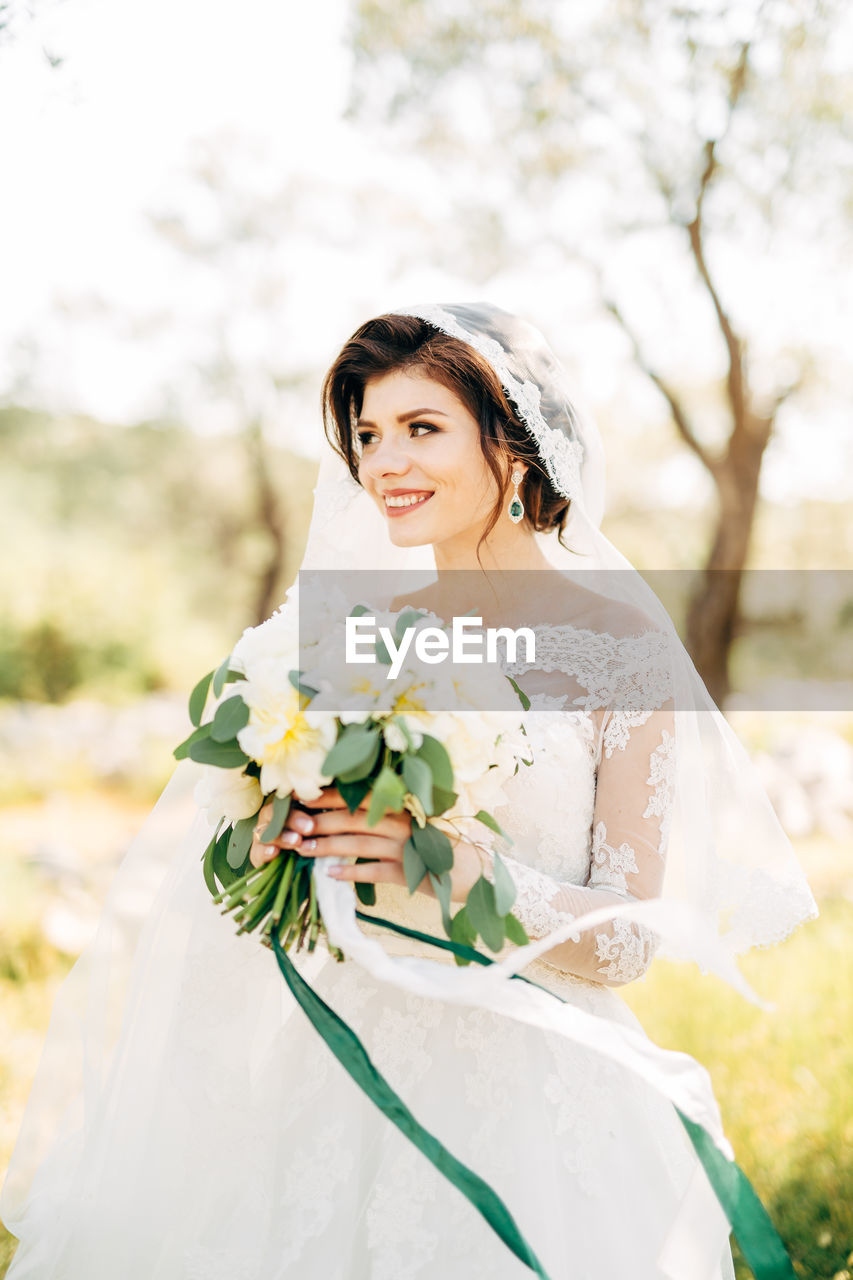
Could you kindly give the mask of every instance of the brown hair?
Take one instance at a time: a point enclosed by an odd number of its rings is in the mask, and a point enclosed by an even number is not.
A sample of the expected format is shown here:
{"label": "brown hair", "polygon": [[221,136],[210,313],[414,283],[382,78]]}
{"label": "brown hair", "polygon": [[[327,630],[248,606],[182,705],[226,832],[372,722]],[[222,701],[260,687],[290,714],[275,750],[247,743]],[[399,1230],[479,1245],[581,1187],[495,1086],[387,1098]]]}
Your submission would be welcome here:
{"label": "brown hair", "polygon": [[354,426],[361,412],[366,382],[398,370],[417,369],[455,393],[479,424],[481,451],[500,491],[476,551],[500,518],[505,496],[505,479],[502,473],[502,461],[509,456],[528,463],[523,489],[524,519],[536,532],[558,528],[561,542],[571,502],[556,491],[540,459],[535,440],[519,418],[491,365],[472,346],[439,330],[420,318],[387,313],[362,325],[346,343],[326,375],[322,390],[323,417],[327,440],[358,481],[358,449]]}

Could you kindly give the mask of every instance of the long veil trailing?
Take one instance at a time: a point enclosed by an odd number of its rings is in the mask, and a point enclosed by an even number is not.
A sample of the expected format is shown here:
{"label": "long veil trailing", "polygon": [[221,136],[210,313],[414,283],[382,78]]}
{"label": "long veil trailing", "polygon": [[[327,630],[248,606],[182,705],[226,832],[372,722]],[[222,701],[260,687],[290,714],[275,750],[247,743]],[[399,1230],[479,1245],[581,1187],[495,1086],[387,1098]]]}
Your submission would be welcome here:
{"label": "long veil trailing", "polygon": [[[64,1243],[74,1232],[76,1257],[91,1259],[90,1271],[74,1270],[72,1280],[105,1276],[100,1260],[110,1255],[111,1231],[155,1232],[178,1203],[189,1219],[218,1188],[185,1185],[185,1154],[192,1145],[193,1168],[221,1167],[222,1149],[231,1150],[245,1185],[227,1210],[252,1216],[260,1194],[245,1136],[264,1141],[245,1091],[275,1090],[268,1068],[272,1048],[287,1054],[286,1027],[303,1016],[282,983],[269,951],[237,936],[211,905],[198,863],[215,825],[193,803],[198,767],[182,760],[117,871],[95,938],[75,965],[57,997],[39,1069],[0,1200],[0,1216],[23,1243],[10,1273],[14,1280],[61,1277]],[[746,752],[707,693],[658,598],[599,530],[604,502],[603,452],[597,430],[574,410],[563,370],[535,328],[488,304],[404,309],[473,347],[491,363],[534,441],[556,490],[572,501],[562,547],[554,533],[535,535],[553,567],[612,599],[638,608],[668,639],[674,686],[676,741],[672,823],[663,891],[657,901],[614,908],[648,923],[661,937],[661,954],[697,961],[743,989],[733,958],[739,951],[778,942],[817,911],[813,897]],[[303,570],[435,569],[431,548],[392,547],[376,508],[331,449],[322,461]],[[463,1000],[525,1019],[522,984],[506,982],[511,973],[547,950],[556,934],[510,954],[500,973],[462,971],[419,957],[396,957],[396,969],[375,939],[353,938],[352,888],[319,876],[323,914],[359,951],[359,961],[381,981],[442,996],[454,982]],[[621,1028],[602,1034],[597,1050],[624,1059],[708,1128],[724,1152],[726,1143],[700,1077],[656,1058]],[[128,1223],[130,1192],[154,1148],[173,1152],[174,1160],[159,1167],[159,1184],[146,1189],[144,1221]],[[293,957],[298,971],[310,983],[334,965],[325,951]],[[200,1130],[187,1119],[202,1104],[210,1123]],[[295,583],[281,608],[297,609],[300,591]],[[579,1017],[574,1033],[583,1044],[588,1024]],[[201,1260],[198,1275],[215,1275]]]}

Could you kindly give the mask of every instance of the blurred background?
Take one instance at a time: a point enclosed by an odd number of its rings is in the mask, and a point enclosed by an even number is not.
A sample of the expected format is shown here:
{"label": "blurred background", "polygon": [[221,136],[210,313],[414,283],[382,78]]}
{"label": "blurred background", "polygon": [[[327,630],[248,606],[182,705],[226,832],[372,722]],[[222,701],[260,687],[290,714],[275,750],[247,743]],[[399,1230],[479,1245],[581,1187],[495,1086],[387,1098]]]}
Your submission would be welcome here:
{"label": "blurred background", "polygon": [[[300,563],[322,442],[318,386],[338,347],[361,321],[397,304],[487,298],[536,322],[575,378],[579,403],[599,420],[609,463],[608,537],[647,572],[691,571],[683,629],[700,672],[753,752],[818,898],[822,914],[780,947],[746,958],[744,973],[777,1010],[762,1014],[707,977],[663,963],[623,993],[657,1042],[694,1053],[710,1070],[736,1154],[775,1219],[802,1277],[853,1277],[853,968],[849,939],[853,925],[853,434],[850,423],[853,272],[853,10],[841,0],[599,0],[587,6],[544,0],[319,0],[312,5],[154,0],[135,6],[99,0],[0,2],[0,766],[0,1171],[10,1155],[57,987],[92,934],[110,876],[172,770],[171,748],[186,734],[188,689],[281,601]],[[820,611],[791,583],[828,583]],[[15,1244],[0,1228],[0,1277]]]}

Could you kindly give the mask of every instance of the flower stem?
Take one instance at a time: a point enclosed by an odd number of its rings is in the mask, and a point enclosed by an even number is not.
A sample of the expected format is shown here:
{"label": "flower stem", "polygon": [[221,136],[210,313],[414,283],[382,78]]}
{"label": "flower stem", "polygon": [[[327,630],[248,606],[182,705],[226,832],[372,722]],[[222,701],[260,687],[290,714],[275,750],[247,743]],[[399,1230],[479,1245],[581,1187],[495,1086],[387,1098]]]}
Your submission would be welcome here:
{"label": "flower stem", "polygon": [[260,882],[266,882],[267,878],[277,870],[277,859],[270,863],[260,868],[255,868],[238,880],[233,882],[219,894],[213,898],[214,903],[225,902],[223,914],[231,910],[243,897],[250,883],[254,892],[261,886]]}
{"label": "flower stem", "polygon": [[319,910],[313,874],[310,881],[309,901],[310,929],[308,947],[308,952],[314,952],[320,927]]}
{"label": "flower stem", "polygon": [[234,893],[242,890],[253,876],[257,875],[263,868],[257,868],[253,867],[249,872],[221,889],[213,898],[214,903],[220,903],[229,897]]}
{"label": "flower stem", "polygon": [[281,917],[293,876],[295,864],[295,858],[291,855],[285,864],[278,887],[270,919],[277,922]]}
{"label": "flower stem", "polygon": [[302,914],[302,919],[301,926],[297,942],[297,949],[301,951],[309,923],[310,915],[307,903]]}
{"label": "flower stem", "polygon": [[[245,918],[237,933],[250,932],[258,925],[270,906],[277,891],[276,876],[271,876],[265,884],[263,890],[247,905]],[[276,872],[280,874],[281,868],[277,865]]]}

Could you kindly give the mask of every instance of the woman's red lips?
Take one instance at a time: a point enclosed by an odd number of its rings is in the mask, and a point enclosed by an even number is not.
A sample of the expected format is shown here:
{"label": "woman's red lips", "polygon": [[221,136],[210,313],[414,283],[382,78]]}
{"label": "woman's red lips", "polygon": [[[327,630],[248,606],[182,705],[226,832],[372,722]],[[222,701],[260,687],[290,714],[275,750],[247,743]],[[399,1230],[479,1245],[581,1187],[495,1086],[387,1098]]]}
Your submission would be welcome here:
{"label": "woman's red lips", "polygon": [[[390,517],[399,517],[423,505],[432,495],[432,491],[403,489],[385,491],[382,496],[386,515]],[[389,503],[388,498],[407,499],[398,505]]]}

